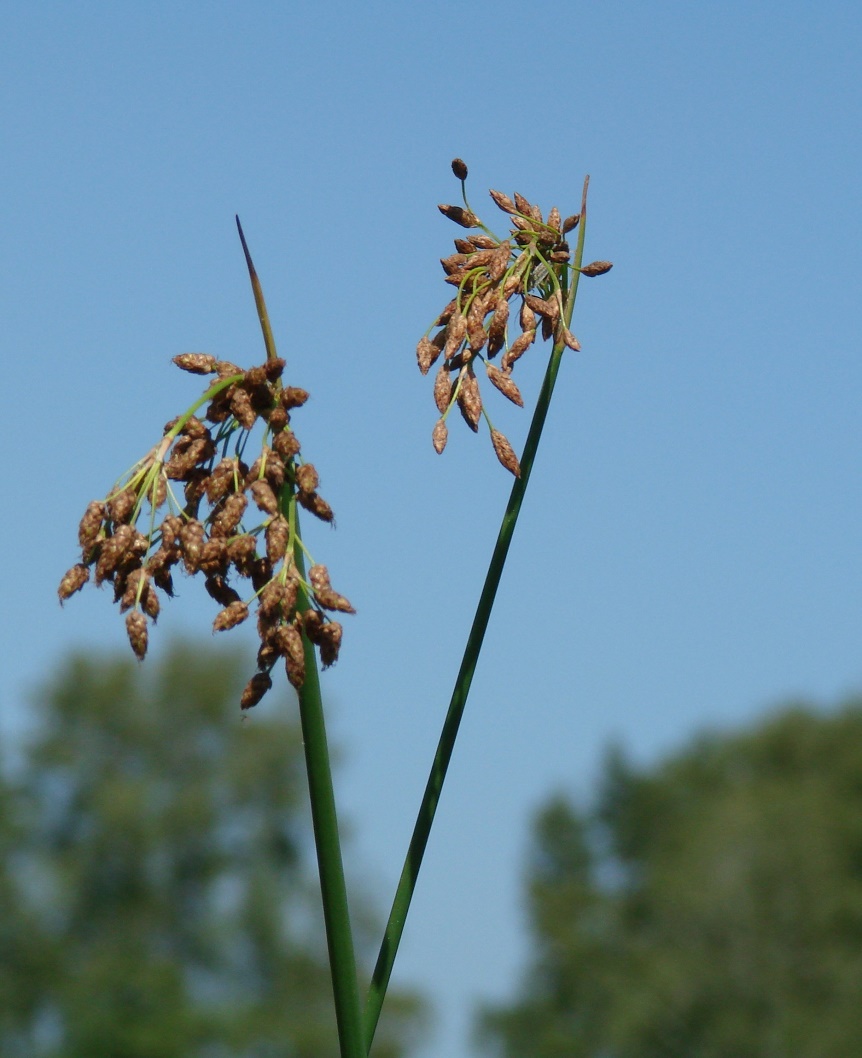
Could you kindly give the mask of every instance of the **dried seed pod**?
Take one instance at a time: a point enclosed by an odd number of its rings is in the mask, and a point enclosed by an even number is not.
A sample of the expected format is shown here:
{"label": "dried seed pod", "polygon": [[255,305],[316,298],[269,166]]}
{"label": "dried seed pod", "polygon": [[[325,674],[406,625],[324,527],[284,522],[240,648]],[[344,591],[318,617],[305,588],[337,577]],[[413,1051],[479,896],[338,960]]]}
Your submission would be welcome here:
{"label": "dried seed pod", "polygon": [[451,164],[452,170],[457,178],[462,181],[466,180],[468,173],[468,169],[465,162],[459,158],[454,158]]}
{"label": "dried seed pod", "polygon": [[197,572],[204,543],[204,527],[201,522],[196,519],[191,519],[180,529],[179,538],[185,567],[188,573],[193,574]]}
{"label": "dried seed pod", "polygon": [[269,410],[264,416],[271,430],[276,432],[285,428],[290,420],[288,412],[283,407],[279,406]]}
{"label": "dried seed pod", "polygon": [[535,339],[535,330],[531,329],[522,333],[510,347],[501,360],[501,366],[504,371],[508,371],[511,367],[523,354]]}
{"label": "dried seed pod", "polygon": [[435,344],[426,336],[421,339],[417,346],[416,352],[418,365],[421,373],[425,376],[439,357],[441,352],[441,348]]}
{"label": "dried seed pod", "polygon": [[336,621],[328,621],[321,627],[319,647],[322,666],[324,669],[334,664],[338,657],[342,638],[342,625]]}
{"label": "dried seed pod", "polygon": [[183,426],[180,432],[183,435],[193,439],[202,438],[212,438],[207,428],[196,416],[192,415]]}
{"label": "dried seed pod", "polygon": [[523,333],[530,330],[535,330],[536,326],[536,314],[525,301],[522,301],[519,317],[519,322]]}
{"label": "dried seed pod", "polygon": [[240,701],[241,709],[245,710],[253,707],[259,703],[263,697],[272,687],[272,680],[268,672],[257,672],[249,681],[243,691]]}
{"label": "dried seed pod", "polygon": [[563,342],[566,346],[574,351],[580,351],[581,347],[578,340],[568,328],[561,325],[558,327],[556,337]]}
{"label": "dried seed pod", "polygon": [[206,491],[207,497],[211,504],[215,504],[230,492],[235,491],[237,485],[238,469],[238,459],[227,457],[221,460],[214,468],[206,483]]}
{"label": "dried seed pod", "polygon": [[255,591],[259,591],[272,579],[273,573],[273,568],[272,564],[266,556],[261,556],[253,561],[250,565],[250,574],[253,586]]}
{"label": "dried seed pod", "polygon": [[594,261],[578,270],[586,277],[595,277],[606,273],[613,267],[612,262],[606,261]]}
{"label": "dried seed pod", "polygon": [[455,355],[462,343],[466,334],[467,326],[467,318],[458,311],[450,321],[446,329],[446,339],[444,347],[444,353],[447,359]]}
{"label": "dried seed pod", "polygon": [[503,211],[512,215],[517,212],[517,208],[514,202],[507,196],[504,193],[490,189],[489,193],[496,205]]}
{"label": "dried seed pod", "polygon": [[576,214],[568,217],[563,221],[562,228],[562,233],[566,234],[573,230],[578,224],[580,220],[580,214]]}
{"label": "dried seed pod", "polygon": [[289,524],[283,515],[278,514],[271,519],[265,530],[266,549],[268,561],[274,565],[285,557],[289,539]]}
{"label": "dried seed pod", "polygon": [[516,192],[514,195],[514,201],[518,212],[528,217],[532,217],[532,212],[533,208],[530,202],[523,196]]}
{"label": "dried seed pod", "polygon": [[249,490],[256,505],[260,510],[268,514],[273,515],[277,514],[279,509],[278,500],[273,490],[268,481],[260,479],[253,482]]}
{"label": "dried seed pod", "polygon": [[234,601],[218,613],[213,623],[213,632],[228,630],[248,619],[249,613],[247,605],[241,601]]}
{"label": "dried seed pod", "polygon": [[81,589],[88,580],[90,575],[88,567],[83,564],[76,564],[67,571],[61,580],[58,590],[58,594],[61,604],[73,594]]}
{"label": "dried seed pod", "polygon": [[318,604],[325,609],[353,614],[356,611],[347,598],[328,587],[322,587],[315,590],[314,595]]}
{"label": "dried seed pod", "polygon": [[127,487],[110,498],[107,503],[107,516],[116,524],[128,522],[134,510],[137,499],[137,491],[131,487]]}
{"label": "dried seed pod", "polygon": [[283,650],[286,661],[286,670],[289,681],[297,690],[302,686],[305,676],[305,666],[304,647],[301,633],[291,624],[279,626],[277,649]]}
{"label": "dried seed pod", "polygon": [[296,484],[301,493],[313,493],[319,485],[319,476],[313,464],[306,463],[296,468],[295,474]]}
{"label": "dried seed pod", "polygon": [[247,391],[241,388],[236,388],[233,393],[230,399],[230,409],[233,415],[243,428],[247,429],[251,429],[254,425],[257,419],[257,411],[254,409],[250,395]]}
{"label": "dried seed pod", "polygon": [[432,442],[436,452],[439,454],[444,450],[448,439],[448,429],[444,420],[441,417],[435,424],[432,434]]}
{"label": "dried seed pod", "polygon": [[228,563],[233,564],[240,576],[248,577],[251,575],[252,564],[256,557],[256,541],[254,536],[247,534],[233,537],[227,544]]}
{"label": "dried seed pod", "polygon": [[517,458],[507,438],[499,431],[491,429],[491,439],[495,452],[500,463],[516,477],[520,477],[520,466]]}
{"label": "dried seed pod", "polygon": [[88,506],[79,524],[78,533],[79,545],[86,550],[96,541],[106,514],[106,508],[104,503],[100,501],[92,501]]}
{"label": "dried seed pod", "polygon": [[223,379],[235,375],[244,375],[244,371],[234,363],[224,360],[217,360],[215,366],[219,377]]}
{"label": "dried seed pod", "polygon": [[142,661],[147,653],[148,639],[146,616],[139,610],[135,610],[127,614],[126,621],[127,634],[131,646],[137,658]]}
{"label": "dried seed pod", "polygon": [[215,357],[209,354],[197,353],[185,353],[173,357],[172,362],[183,370],[195,374],[207,374],[214,373],[217,369],[217,362]]}
{"label": "dried seed pod", "polygon": [[301,406],[305,404],[309,396],[308,392],[298,387],[287,386],[282,391],[280,399],[282,404],[288,411]]}
{"label": "dried seed pod", "polygon": [[458,206],[441,204],[437,206],[441,213],[449,219],[465,228],[479,227],[479,220],[470,210],[464,209]]}
{"label": "dried seed pod", "polygon": [[210,597],[224,607],[228,607],[234,603],[240,601],[240,596],[233,588],[228,585],[224,577],[220,574],[211,574],[205,578],[205,588]]}
{"label": "dried seed pod", "polygon": [[294,433],[289,429],[285,429],[280,432],[275,434],[273,438],[272,447],[285,463],[298,454],[300,450],[300,444]]}
{"label": "dried seed pod", "polygon": [[457,394],[457,403],[462,416],[473,431],[477,433],[482,409],[482,402],[478,382],[470,367],[462,372]]}
{"label": "dried seed pod", "polygon": [[227,548],[224,539],[219,537],[212,537],[203,544],[198,561],[198,569],[208,575],[218,574],[226,575],[228,563]]}
{"label": "dried seed pod", "polygon": [[523,398],[517,386],[509,375],[494,366],[490,364],[486,364],[486,369],[489,379],[495,387],[511,401],[520,407],[524,406]]}
{"label": "dried seed pod", "polygon": [[280,616],[287,616],[288,611],[284,611],[283,604],[287,593],[286,585],[278,581],[270,581],[259,594],[258,610],[259,614],[268,619],[274,619]]}
{"label": "dried seed pod", "polygon": [[303,508],[307,510],[321,520],[330,523],[334,523],[334,514],[329,504],[316,492],[312,493],[299,492],[297,495],[297,500]]}
{"label": "dried seed pod", "polygon": [[440,260],[441,265],[447,275],[453,275],[463,271],[468,262],[468,258],[467,254],[461,253],[456,253]]}
{"label": "dried seed pod", "polygon": [[444,362],[439,369],[435,378],[434,389],[434,399],[439,412],[442,414],[447,410],[452,396],[452,386],[449,369]]}
{"label": "dried seed pod", "polygon": [[497,299],[488,330],[489,339],[488,348],[488,355],[492,357],[503,347],[506,335],[509,315],[509,304],[505,298],[501,297]]}
{"label": "dried seed pod", "polygon": [[536,313],[544,318],[548,318],[555,321],[560,315],[559,303],[555,300],[546,300],[540,297],[527,293],[524,297],[525,304]]}

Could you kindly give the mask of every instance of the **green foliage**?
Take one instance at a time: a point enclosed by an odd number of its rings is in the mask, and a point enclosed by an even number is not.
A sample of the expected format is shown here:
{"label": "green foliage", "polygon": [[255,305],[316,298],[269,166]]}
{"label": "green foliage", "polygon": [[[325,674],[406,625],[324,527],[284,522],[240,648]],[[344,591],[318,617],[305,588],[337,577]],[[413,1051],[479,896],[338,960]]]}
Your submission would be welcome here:
{"label": "green foliage", "polygon": [[489,1053],[513,1058],[731,1058],[742,1054],[767,1058],[843,1058],[855,1052],[862,1034],[862,702],[830,716],[801,708],[790,709],[748,734],[703,738],[653,770],[637,771],[617,752],[608,759],[599,801],[588,814],[557,797],[537,817],[528,869],[529,908],[534,943],[532,964],[513,1003],[483,1013],[479,1036]]}
{"label": "green foliage", "polygon": [[[242,719],[237,704],[244,666],[234,655],[180,645],[156,667],[142,670],[134,662],[76,657],[59,670],[38,697],[36,734],[15,782],[0,786],[0,1054],[7,1058],[325,1058],[338,1055],[330,980],[308,840],[307,798],[300,736],[288,705]],[[415,999],[401,995],[380,1039],[380,1056],[401,1056],[418,1007]]]}

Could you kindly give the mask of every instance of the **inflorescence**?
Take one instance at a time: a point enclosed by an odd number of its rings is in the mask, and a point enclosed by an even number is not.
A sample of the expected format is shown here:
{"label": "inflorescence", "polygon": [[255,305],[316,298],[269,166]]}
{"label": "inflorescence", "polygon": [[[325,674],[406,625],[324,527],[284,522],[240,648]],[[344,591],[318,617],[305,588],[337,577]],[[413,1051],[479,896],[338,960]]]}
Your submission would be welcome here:
{"label": "inflorescence", "polygon": [[[519,462],[507,438],[493,426],[482,401],[476,370],[477,360],[482,362],[488,379],[508,400],[523,408],[523,398],[512,376],[514,364],[536,340],[537,334],[578,352],[581,345],[569,329],[565,299],[575,267],[566,237],[580,223],[580,213],[563,219],[555,206],[544,220],[541,210],[516,192],[513,200],[501,192],[490,190],[493,201],[511,220],[510,236],[502,241],[472,211],[466,197],[467,165],[460,159],[452,161],[452,170],[462,185],[464,207],[444,204],[438,207],[445,216],[465,229],[478,229],[478,233],[455,239],[455,253],[441,260],[447,283],[457,288],[457,295],[449,302],[417,345],[417,361],[423,376],[443,356],[434,384],[434,399],[440,415],[431,435],[435,450],[441,454],[448,440],[447,417],[455,405],[470,428],[477,433],[481,417],[486,418],[497,459],[517,477],[520,473]],[[509,343],[510,303],[515,296],[521,300],[517,315],[520,334]],[[586,277],[600,275],[612,268],[610,262],[598,261],[577,270]],[[502,351],[499,367],[490,363]]]}
{"label": "inflorescence", "polygon": [[[174,357],[174,363],[188,373],[217,376],[197,404],[165,426],[163,439],[115,485],[105,499],[90,502],[78,528],[82,560],[65,573],[58,590],[62,603],[92,578],[97,586],[111,582],[134,654],[142,660],[148,647],[148,619],[155,622],[161,607],[158,591],[173,596],[173,567],[203,576],[207,592],[222,608],[213,622],[213,632],[231,629],[247,619],[255,602],[259,637],[258,670],[242,692],[243,709],[256,705],[272,684],[271,669],[283,657],[289,680],[297,689],[304,683],[306,667],[303,635],[317,646],[324,669],[337,660],[343,629],[326,611],[355,613],[349,601],[332,588],[326,566],[312,562],[298,531],[297,504],[324,522],[333,523],[333,511],[318,492],[318,475],[313,464],[300,460],[300,444],[291,427],[291,413],[307,401],[307,391],[281,383],[285,361],[275,357],[247,371],[207,354],[189,353]],[[266,425],[260,451],[250,466],[243,460],[251,432],[260,419]],[[232,578],[251,583],[245,599],[228,580]],[[296,558],[300,553],[311,562],[305,577]],[[205,406],[202,421],[193,413]]]}

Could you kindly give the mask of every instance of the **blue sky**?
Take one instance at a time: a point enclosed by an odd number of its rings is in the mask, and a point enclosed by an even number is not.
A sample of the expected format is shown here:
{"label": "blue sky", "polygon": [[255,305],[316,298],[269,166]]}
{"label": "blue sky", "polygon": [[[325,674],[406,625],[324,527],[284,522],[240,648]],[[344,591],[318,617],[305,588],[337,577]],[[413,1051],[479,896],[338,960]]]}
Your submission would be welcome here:
{"label": "blue sky", "polygon": [[[426,988],[438,1006],[438,1031],[422,1054],[464,1058],[472,1004],[511,989],[525,951],[518,885],[530,816],[559,787],[586,796],[611,739],[647,762],[703,728],[747,724],[789,696],[830,704],[862,687],[859,280],[862,262],[859,202],[862,14],[857,3],[394,3],[334,3],[46,3],[8,8],[0,18],[2,177],[2,333],[10,489],[26,522],[6,514],[1,709],[9,738],[21,727],[27,688],[70,647],[124,648],[124,632],[107,596],[91,591],[59,610],[55,584],[75,556],[75,531],[82,509],[152,444],[163,423],[195,398],[195,383],[168,363],[177,351],[204,350],[249,365],[263,354],[232,217],[241,214],[292,381],[313,393],[296,427],[339,522],[310,542],[360,612],[347,629],[341,662],[326,678],[334,736],[345,753],[338,791],[355,833],[348,870],[388,904],[510,482],[484,439],[456,429],[442,458],[431,450],[431,383],[416,372],[414,345],[447,296],[439,264],[457,231],[435,209],[458,195],[449,159],[466,158],[474,207],[496,221],[488,186],[574,213],[584,173],[592,174],[587,256],[615,261],[611,275],[582,285],[574,326],[584,352],[566,358],[395,975]],[[154,642],[209,627],[211,606],[191,586],[163,615]],[[520,450],[529,417],[498,405],[495,421]],[[539,388],[541,354],[518,367],[527,402]]]}

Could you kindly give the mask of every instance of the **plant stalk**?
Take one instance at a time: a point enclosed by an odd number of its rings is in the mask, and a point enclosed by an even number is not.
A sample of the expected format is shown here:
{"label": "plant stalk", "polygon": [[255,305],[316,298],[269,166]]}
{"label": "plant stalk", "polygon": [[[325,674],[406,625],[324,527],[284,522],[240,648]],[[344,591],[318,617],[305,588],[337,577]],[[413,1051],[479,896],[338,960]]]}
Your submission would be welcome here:
{"label": "plant stalk", "polygon": [[[366,1053],[370,1050],[442,789],[495,598],[529,479],[565,348],[560,340],[553,346],[520,463],[521,473],[513,485],[468,638],[396,891],[365,1005],[364,1028]],[[578,236],[570,284],[564,304],[565,325],[570,327],[582,262],[586,222],[587,177],[584,182]]]}

